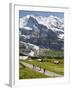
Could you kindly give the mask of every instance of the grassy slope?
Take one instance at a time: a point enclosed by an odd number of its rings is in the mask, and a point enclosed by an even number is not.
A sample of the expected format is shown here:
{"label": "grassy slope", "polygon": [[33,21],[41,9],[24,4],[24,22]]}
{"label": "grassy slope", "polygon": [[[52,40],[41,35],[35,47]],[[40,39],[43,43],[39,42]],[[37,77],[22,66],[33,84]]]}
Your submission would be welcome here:
{"label": "grassy slope", "polygon": [[46,78],[49,77],[45,75],[34,71],[31,69],[25,67],[25,68],[20,65],[19,72],[19,79],[25,79],[38,78]]}
{"label": "grassy slope", "polygon": [[64,72],[64,64],[55,64],[51,62],[39,62],[35,60],[31,60],[33,61],[25,61],[25,62],[36,65],[36,66],[47,69],[47,70],[60,74],[62,74],[63,76]]}
{"label": "grassy slope", "polygon": [[45,49],[47,50],[41,49],[40,51],[40,55],[47,56],[60,56],[64,54],[64,51],[60,50],[62,51],[53,50],[49,50]]}

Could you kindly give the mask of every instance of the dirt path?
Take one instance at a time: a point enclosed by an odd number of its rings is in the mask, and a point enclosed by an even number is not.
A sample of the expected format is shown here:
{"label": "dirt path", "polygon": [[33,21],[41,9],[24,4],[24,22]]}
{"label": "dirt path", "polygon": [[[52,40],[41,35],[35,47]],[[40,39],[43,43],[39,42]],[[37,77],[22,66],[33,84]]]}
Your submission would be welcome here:
{"label": "dirt path", "polygon": [[30,64],[24,62],[20,62],[21,64],[25,66],[34,70],[34,71],[42,73],[48,76],[55,77],[62,77],[62,75],[58,74],[55,73],[47,70],[46,69],[44,73],[44,69],[41,68],[41,69],[38,67],[34,66],[31,64]]}

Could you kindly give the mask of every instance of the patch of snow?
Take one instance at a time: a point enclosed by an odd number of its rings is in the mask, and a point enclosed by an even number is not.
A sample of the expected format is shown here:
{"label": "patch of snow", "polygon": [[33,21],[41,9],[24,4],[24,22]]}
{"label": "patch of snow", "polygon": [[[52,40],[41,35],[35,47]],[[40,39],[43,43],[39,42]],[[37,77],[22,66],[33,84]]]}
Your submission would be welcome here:
{"label": "patch of snow", "polygon": [[30,29],[31,31],[31,28],[26,27],[27,22],[30,17],[32,17],[36,20],[37,20],[39,24],[43,24],[43,25],[47,26],[48,29],[51,29],[53,27],[63,28],[64,26],[64,19],[62,18],[61,20],[60,18],[56,16],[52,16],[52,15],[48,17],[40,16],[29,15],[25,16],[21,18],[20,19],[20,27],[27,28],[25,29]]}
{"label": "patch of snow", "polygon": [[21,56],[18,58],[24,60],[28,59],[28,56]]}
{"label": "patch of snow", "polygon": [[29,53],[29,56],[34,56],[34,51],[30,50],[32,51]]}
{"label": "patch of snow", "polygon": [[60,34],[58,37],[61,39],[64,39],[64,34]]}
{"label": "patch of snow", "polygon": [[29,46],[36,50],[39,50],[39,46],[37,46],[33,44],[28,43]]}
{"label": "patch of snow", "polygon": [[30,39],[30,35],[26,35],[22,34],[24,35],[20,35],[20,37],[24,37],[25,38]]}
{"label": "patch of snow", "polygon": [[32,28],[28,27],[24,26],[26,27],[22,27],[27,30],[32,30]]}

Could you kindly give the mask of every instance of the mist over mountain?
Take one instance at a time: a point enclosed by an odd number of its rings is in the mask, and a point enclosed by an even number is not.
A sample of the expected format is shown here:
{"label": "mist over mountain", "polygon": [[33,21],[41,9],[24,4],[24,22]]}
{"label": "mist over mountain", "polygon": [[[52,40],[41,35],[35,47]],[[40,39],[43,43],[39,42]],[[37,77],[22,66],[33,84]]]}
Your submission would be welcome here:
{"label": "mist over mountain", "polygon": [[63,50],[64,46],[64,21],[63,17],[61,20],[59,17],[55,16],[43,17],[45,16],[38,16],[29,15],[25,16],[19,19],[19,26],[20,24],[19,29],[19,40],[27,43],[29,42],[29,43],[39,46],[41,48],[45,48],[57,50]]}

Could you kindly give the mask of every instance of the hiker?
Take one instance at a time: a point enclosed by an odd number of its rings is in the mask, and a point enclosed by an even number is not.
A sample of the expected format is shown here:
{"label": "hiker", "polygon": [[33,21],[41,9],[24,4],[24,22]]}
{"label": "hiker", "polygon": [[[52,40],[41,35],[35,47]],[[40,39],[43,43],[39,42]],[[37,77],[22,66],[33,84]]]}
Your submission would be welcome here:
{"label": "hiker", "polygon": [[34,70],[35,66],[33,63],[33,68]]}
{"label": "hiker", "polygon": [[45,67],[44,69],[44,74],[45,72]]}

